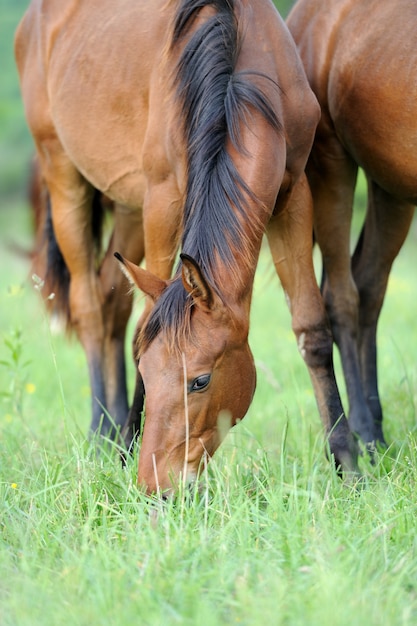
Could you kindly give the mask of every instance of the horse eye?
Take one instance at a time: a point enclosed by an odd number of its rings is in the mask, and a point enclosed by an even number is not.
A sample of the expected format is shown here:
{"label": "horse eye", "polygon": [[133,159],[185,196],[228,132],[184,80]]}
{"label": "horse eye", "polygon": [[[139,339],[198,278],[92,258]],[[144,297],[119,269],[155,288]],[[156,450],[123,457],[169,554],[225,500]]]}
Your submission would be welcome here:
{"label": "horse eye", "polygon": [[193,380],[190,386],[189,391],[192,392],[198,392],[204,390],[208,385],[211,379],[211,375],[209,374],[206,374],[199,376]]}

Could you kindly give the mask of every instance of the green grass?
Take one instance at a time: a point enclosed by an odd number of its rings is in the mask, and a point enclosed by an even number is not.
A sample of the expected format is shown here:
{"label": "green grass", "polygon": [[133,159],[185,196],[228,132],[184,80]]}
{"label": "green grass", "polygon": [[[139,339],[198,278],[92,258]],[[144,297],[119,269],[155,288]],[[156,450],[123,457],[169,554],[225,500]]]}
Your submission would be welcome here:
{"label": "green grass", "polygon": [[[283,294],[264,250],[257,273],[250,339],[258,368],[258,389],[247,417],[228,436],[201,480],[201,491],[165,505],[149,503],[135,488],[137,455],[122,469],[116,450],[109,448],[100,454],[85,440],[90,418],[90,400],[85,360],[80,345],[51,330],[37,289],[29,276],[29,260],[14,250],[31,246],[30,221],[24,195],[31,143],[23,121],[11,51],[14,28],[27,1],[3,0],[0,9],[0,51],[2,60],[0,126],[0,626],[167,625],[334,626],[414,626],[417,622],[417,552],[416,523],[417,495],[416,365],[417,329],[415,322],[416,282],[416,224],[394,267],[379,329],[379,364],[386,437],[392,445],[372,468],[363,460],[364,487],[359,493],[341,484],[324,457],[322,431],[307,372],[295,345]],[[361,178],[358,203],[363,205],[363,182]],[[129,362],[129,383],[133,385],[134,369]]]}
{"label": "green grass", "polygon": [[15,238],[20,245],[30,244],[30,229],[25,205],[1,213],[0,364],[0,622],[2,626],[110,624],[176,624],[321,625],[413,625],[417,619],[417,540],[415,535],[417,460],[414,347],[417,343],[413,312],[415,289],[410,268],[415,265],[414,230],[394,268],[380,330],[381,382],[390,450],[371,468],[364,461],[365,488],[359,493],[341,484],[324,457],[321,427],[308,377],[291,335],[289,317],[278,282],[263,250],[256,282],[251,341],[258,366],[258,387],[253,405],[244,421],[227,437],[201,482],[201,492],[173,503],[151,505],[135,488],[137,456],[123,470],[115,449],[99,454],[85,439],[90,417],[90,405],[84,356],[78,344],[50,331],[38,291],[27,277],[28,261],[11,253],[5,244]]}

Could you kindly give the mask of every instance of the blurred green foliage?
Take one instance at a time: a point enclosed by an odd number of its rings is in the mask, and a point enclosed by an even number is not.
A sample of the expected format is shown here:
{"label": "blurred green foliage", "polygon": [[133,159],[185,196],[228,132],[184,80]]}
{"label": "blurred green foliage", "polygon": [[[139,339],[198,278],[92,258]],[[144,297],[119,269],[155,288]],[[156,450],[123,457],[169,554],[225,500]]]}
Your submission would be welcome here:
{"label": "blurred green foliage", "polygon": [[28,0],[0,0],[0,54],[1,64],[0,87],[0,205],[9,200],[11,196],[19,195],[26,190],[27,164],[33,151],[31,138],[24,119],[23,106],[20,95],[17,72],[15,67],[13,49],[13,42],[15,29],[28,4]]}

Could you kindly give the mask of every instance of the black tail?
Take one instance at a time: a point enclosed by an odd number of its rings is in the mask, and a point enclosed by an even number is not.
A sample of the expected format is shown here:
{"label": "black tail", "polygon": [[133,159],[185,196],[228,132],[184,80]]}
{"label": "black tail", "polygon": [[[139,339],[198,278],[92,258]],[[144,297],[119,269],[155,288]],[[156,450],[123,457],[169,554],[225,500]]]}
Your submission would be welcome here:
{"label": "black tail", "polygon": [[[49,312],[55,315],[64,322],[67,330],[71,330],[71,322],[69,302],[70,274],[55,235],[49,194],[45,193],[42,210],[43,214],[37,221],[38,232],[36,233],[37,245],[33,256],[32,271],[35,276],[35,282],[39,284]],[[101,251],[102,232],[104,213],[105,213],[101,193],[96,190],[93,197],[92,216],[91,228],[96,250],[97,257]]]}
{"label": "black tail", "polygon": [[68,329],[70,322],[69,296],[70,276],[69,271],[56,239],[52,219],[50,199],[48,194],[47,201],[47,212],[44,227],[44,239],[46,247],[46,271],[44,279],[43,293],[47,299],[49,310],[65,321]]}

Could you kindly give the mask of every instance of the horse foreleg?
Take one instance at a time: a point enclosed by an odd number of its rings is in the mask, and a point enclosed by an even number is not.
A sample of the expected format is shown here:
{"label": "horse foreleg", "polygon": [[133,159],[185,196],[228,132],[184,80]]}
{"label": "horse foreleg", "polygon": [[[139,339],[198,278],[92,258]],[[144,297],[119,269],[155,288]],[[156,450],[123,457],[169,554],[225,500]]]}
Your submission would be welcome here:
{"label": "horse foreleg", "polygon": [[368,180],[368,209],[363,229],[352,260],[352,270],[359,293],[359,352],[364,393],[374,419],[374,438],[376,442],[385,445],[382,427],[382,410],[379,396],[377,372],[377,348],[376,343],[377,325],[386,291],[389,275],[392,265],[406,238],[414,212],[414,206],[407,202],[395,199],[370,180]]}
{"label": "horse foreleg", "polygon": [[[163,279],[168,280],[171,276],[177,250],[182,222],[180,211],[181,203],[172,199],[181,197],[172,179],[168,178],[159,184],[149,185],[145,198],[143,214],[143,240],[145,245],[146,267],[149,271]],[[131,449],[132,444],[141,430],[145,391],[142,379],[138,368],[137,369],[134,396],[127,420],[121,433],[127,449]],[[138,336],[149,315],[154,302],[147,296],[144,310],[137,324],[133,341],[133,355],[138,367],[137,353]],[[129,259],[127,251],[125,255]]]}
{"label": "horse foreleg", "polygon": [[277,209],[268,226],[267,235],[275,267],[285,292],[292,317],[292,327],[296,337],[299,350],[309,370],[320,415],[328,437],[330,451],[333,456],[337,467],[348,473],[357,471],[357,449],[343,410],[334,374],[332,352],[333,341],[324,306],[314,273],[312,258],[312,209],[311,196],[305,177],[301,178],[286,199],[277,202]]}

